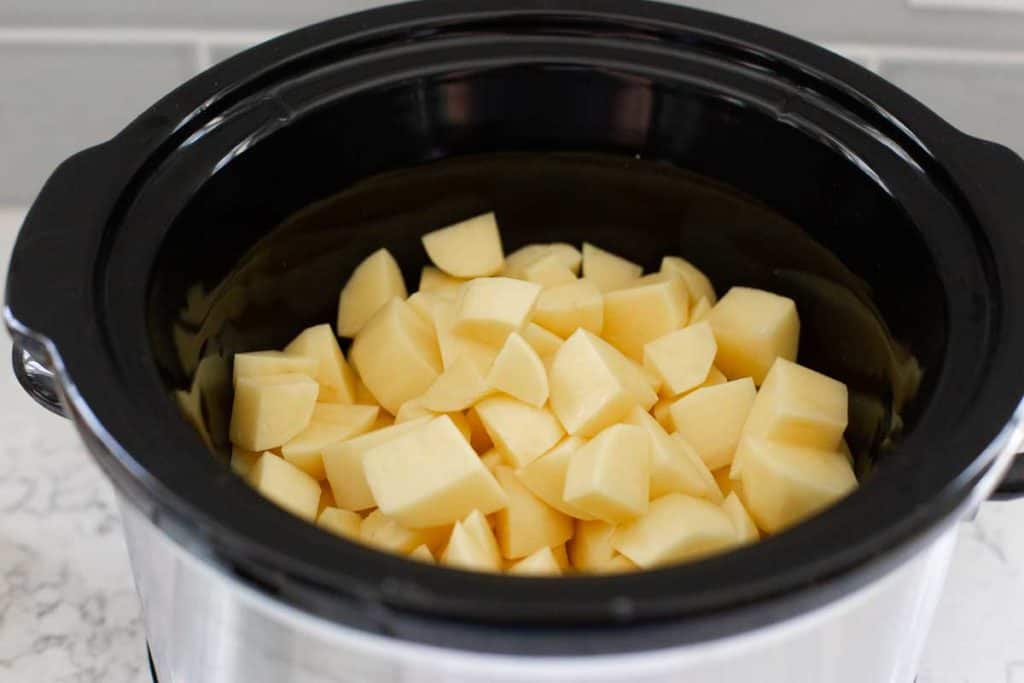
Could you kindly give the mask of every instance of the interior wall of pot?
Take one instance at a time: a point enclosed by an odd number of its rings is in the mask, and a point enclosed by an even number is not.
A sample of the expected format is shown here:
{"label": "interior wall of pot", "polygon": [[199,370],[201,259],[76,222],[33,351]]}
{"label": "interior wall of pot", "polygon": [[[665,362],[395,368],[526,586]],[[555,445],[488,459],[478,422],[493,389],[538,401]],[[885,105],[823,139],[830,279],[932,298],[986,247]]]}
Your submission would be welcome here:
{"label": "interior wall of pot", "polygon": [[318,106],[254,135],[221,160],[166,237],[150,287],[150,331],[154,357],[170,389],[190,389],[201,398],[204,428],[213,446],[226,453],[226,417],[230,408],[230,356],[238,351],[283,347],[303,326],[335,320],[338,293],[352,269],[372,251],[386,246],[400,263],[411,291],[426,260],[418,238],[423,233],[483,211],[496,210],[506,251],[532,241],[590,241],[655,270],[665,254],[683,255],[708,273],[720,295],[735,285],[762,287],[795,298],[801,318],[800,362],[846,381],[851,391],[851,425],[847,435],[865,471],[903,426],[910,427],[928,395],[930,372],[940,364],[947,332],[941,285],[916,228],[878,181],[822,140],[753,106],[694,87],[667,86],[615,72],[530,66],[416,79],[337,99],[322,97]]}

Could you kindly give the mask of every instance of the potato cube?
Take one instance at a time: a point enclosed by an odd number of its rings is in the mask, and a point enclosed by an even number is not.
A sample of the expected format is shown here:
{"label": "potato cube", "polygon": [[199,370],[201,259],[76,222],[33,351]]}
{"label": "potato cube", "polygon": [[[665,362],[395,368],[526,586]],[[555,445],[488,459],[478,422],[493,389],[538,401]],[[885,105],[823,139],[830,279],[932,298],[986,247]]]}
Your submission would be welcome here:
{"label": "potato cube", "polygon": [[604,297],[604,323],[602,337],[630,358],[642,363],[646,344],[686,325],[689,313],[689,305],[685,286],[680,278],[669,277],[657,282],[607,292]]}
{"label": "potato cube", "polygon": [[[521,335],[512,332],[498,354],[487,376],[485,384],[533,406],[539,408],[546,403],[549,393],[547,371],[539,356]],[[484,392],[478,395],[474,403],[487,393],[486,386]]]}
{"label": "potato cube", "polygon": [[435,412],[453,412],[468,409],[493,391],[488,379],[482,376],[476,364],[467,357],[461,357],[445,370],[418,400],[426,408]]}
{"label": "potato cube", "polygon": [[307,375],[312,378],[316,377],[318,365],[317,359],[295,354],[290,354],[280,351],[255,351],[235,354],[233,360],[233,371],[235,383],[241,377],[295,373]]}
{"label": "potato cube", "polygon": [[325,507],[318,515],[316,519],[317,525],[326,530],[339,536],[357,540],[360,538],[360,527],[363,519],[357,513],[335,507]]}
{"label": "potato cube", "polygon": [[570,268],[566,266],[562,255],[554,251],[550,251],[523,268],[521,279],[538,284],[546,288],[577,281],[576,275]]}
{"label": "potato cube", "polygon": [[673,493],[652,501],[647,514],[623,525],[616,530],[612,540],[613,547],[640,567],[651,568],[685,560],[691,560],[719,552],[737,544],[737,536],[732,521],[720,506],[706,500],[679,493]]}
{"label": "potato cube", "polygon": [[[443,366],[446,370],[464,356],[472,360],[481,374],[485,376],[498,352],[497,348],[463,336],[454,331],[456,315],[456,305],[454,301],[436,300],[429,306],[429,312],[432,318]],[[414,299],[416,295],[409,300]]]}
{"label": "potato cube", "polygon": [[319,401],[337,403],[354,403],[357,378],[346,360],[330,325],[324,324],[308,328],[301,333],[284,348],[286,354],[317,359],[317,368],[314,378],[320,385]]}
{"label": "potato cube", "polygon": [[735,492],[730,492],[722,503],[722,508],[730,518],[736,531],[738,540],[740,544],[754,543],[760,539],[760,534],[754,522],[741,501]]}
{"label": "potato cube", "polygon": [[393,298],[363,328],[354,340],[350,353],[350,357],[361,379],[383,407],[394,415],[406,400],[419,396],[436,380],[442,369],[437,340],[427,324],[404,302]]}
{"label": "potato cube", "polygon": [[603,293],[616,289],[641,276],[643,270],[641,266],[627,260],[588,243],[584,243],[582,251],[582,278],[592,281]]}
{"label": "potato cube", "polygon": [[407,292],[403,277],[398,265],[388,250],[382,248],[373,253],[357,266],[341,291],[338,304],[337,331],[339,336],[354,337],[374,314],[393,298],[406,299]]}
{"label": "potato cube", "polygon": [[423,235],[422,242],[427,253],[433,263],[440,269],[449,275],[460,278],[473,278],[493,275],[499,273],[502,269],[504,258],[498,226],[493,213],[487,213]]}
{"label": "potato cube", "polygon": [[465,418],[470,431],[469,441],[474,450],[482,455],[493,448],[493,443],[476,411],[472,408],[465,411]]}
{"label": "potato cube", "polygon": [[534,322],[530,322],[524,327],[520,333],[522,337],[526,340],[542,359],[553,356],[563,342],[562,338],[545,329]]}
{"label": "potato cube", "polygon": [[232,455],[230,461],[230,467],[233,472],[239,476],[245,478],[248,474],[252,467],[262,454],[258,452],[248,451],[237,446],[232,446]]}
{"label": "potato cube", "polygon": [[833,451],[838,448],[848,422],[848,398],[845,384],[820,373],[779,357],[769,371],[754,401],[743,434],[797,446]]}
{"label": "potato cube", "polygon": [[550,251],[558,255],[564,265],[577,276],[581,272],[582,254],[577,248],[570,244],[562,242],[556,242],[548,245]]}
{"label": "potato cube", "polygon": [[675,426],[671,416],[671,405],[675,402],[676,398],[660,398],[656,404],[652,407],[651,412],[652,415],[665,431],[671,433],[675,431]]}
{"label": "potato cube", "polygon": [[563,495],[566,502],[599,519],[612,523],[623,522],[647,513],[650,479],[650,459],[648,437],[641,428],[630,425],[617,424],[605,429],[571,455]]}
{"label": "potato cube", "polygon": [[442,556],[442,563],[455,568],[479,571],[500,572],[502,567],[502,560],[497,542],[485,516],[478,510],[473,510],[464,520],[455,523],[450,538]]}
{"label": "potato cube", "polygon": [[549,373],[550,403],[552,409],[568,433],[583,436],[591,436],[623,418],[636,404],[647,410],[653,406],[658,398],[640,371],[616,349],[586,330],[579,329],[564,342],[553,358]]}
{"label": "potato cube", "polygon": [[247,478],[250,485],[263,496],[289,512],[312,522],[316,517],[321,491],[319,483],[303,471],[274,454],[269,452],[264,452],[252,467]]}
{"label": "potato cube", "polygon": [[581,572],[596,573],[613,560],[617,553],[612,546],[612,539],[615,532],[616,526],[600,520],[592,521],[576,521],[574,537],[568,543],[569,554],[573,567]]}
{"label": "potato cube", "polygon": [[737,456],[740,460],[743,499],[750,514],[760,528],[771,533],[778,532],[833,504],[856,488],[857,482],[851,467],[843,455],[833,452],[790,446],[748,436],[741,443]]}
{"label": "potato cube", "polygon": [[[724,497],[728,497],[731,493],[735,493],[742,499],[742,487],[737,468],[737,475],[734,479],[731,475],[732,466],[718,469],[712,473]],[[734,459],[733,466],[738,461]]]}
{"label": "potato cube", "polygon": [[497,449],[491,449],[479,457],[481,461],[487,469],[493,473],[498,466],[504,465],[504,459],[501,454]]}
{"label": "potato cube", "polygon": [[552,554],[558,565],[564,572],[572,569],[566,548],[566,544],[559,544],[561,545],[551,547]]}
{"label": "potato cube", "polygon": [[495,530],[502,556],[508,559],[523,558],[538,550],[563,543],[573,535],[573,522],[570,517],[549,506],[530,492],[511,469],[505,466],[498,466],[493,473],[507,496],[508,502],[507,506],[497,511]]}
{"label": "potato cube", "polygon": [[372,429],[380,412],[379,405],[323,403],[317,402],[314,407],[311,422],[324,422],[349,426],[352,430],[351,437]]}
{"label": "potato cube", "polygon": [[679,257],[668,256],[663,258],[661,265],[661,272],[672,272],[681,276],[685,283],[691,299],[698,302],[702,298],[707,300],[710,306],[717,301],[713,286],[704,273],[687,261]]}
{"label": "potato cube", "polygon": [[584,279],[546,288],[539,296],[532,317],[533,322],[565,339],[579,328],[587,329],[597,335],[601,334],[604,322],[604,299],[601,292],[592,281]]}
{"label": "potato cube", "polygon": [[702,384],[707,378],[712,367],[717,350],[717,345],[710,326],[706,321],[667,334],[646,344],[644,348],[644,363],[647,368],[657,374],[662,381],[665,394],[678,396]]}
{"label": "potato cube", "polygon": [[689,320],[689,324],[695,324],[705,320],[711,309],[712,305],[707,298],[702,297],[691,306]]}
{"label": "potato cube", "polygon": [[337,501],[339,507],[357,511],[375,507],[376,503],[366,480],[363,464],[363,455],[372,449],[427,423],[432,417],[421,417],[414,420],[376,430],[344,441],[326,446],[322,453],[326,477]]}
{"label": "potato cube", "polygon": [[777,357],[792,361],[796,360],[799,339],[800,325],[794,300],[765,291],[734,286],[710,311],[707,318],[714,332],[718,347],[715,365],[730,379],[750,376],[759,387]]}
{"label": "potato cube", "polygon": [[597,568],[596,573],[605,574],[614,574],[630,572],[639,570],[638,566],[628,558],[616,552],[611,560]]}
{"label": "potato cube", "polygon": [[551,250],[550,245],[535,243],[526,245],[517,249],[505,257],[502,273],[505,277],[520,279],[524,279],[524,269],[532,263],[548,254]]}
{"label": "potato cube", "polygon": [[[360,405],[370,405],[380,407],[379,403],[361,380],[356,375],[355,384],[355,399],[354,403]],[[378,422],[381,415],[388,415],[384,410],[378,412]]]}
{"label": "potato cube", "polygon": [[[322,455],[325,448],[333,444],[341,442],[368,431],[376,417],[379,408],[365,406],[357,407],[370,409],[356,421],[347,423],[312,420],[304,430],[281,446],[281,453],[284,458],[316,479],[321,480],[326,478]],[[356,408],[357,406],[343,405],[347,408]]]}
{"label": "potato cube", "polygon": [[360,528],[360,539],[367,545],[397,553],[409,553],[421,545],[426,545],[429,549],[438,550],[444,546],[451,530],[450,526],[414,529],[405,527],[379,510],[374,510],[363,521]]}
{"label": "potato cube", "polygon": [[408,554],[409,559],[410,559],[429,564],[434,564],[436,559],[427,545],[423,544],[418,546]]}
{"label": "potato cube", "polygon": [[627,417],[626,423],[639,427],[644,431],[648,438],[650,458],[650,498],[657,498],[669,493],[678,492],[719,502],[721,498],[718,486],[707,467],[694,450],[684,440],[672,438],[651,415],[636,406]]}
{"label": "potato cube", "polygon": [[276,375],[241,377],[236,385],[230,424],[230,438],[232,443],[250,451],[264,451],[281,445],[305,429],[310,421],[319,390],[317,383],[307,376],[295,373]]}
{"label": "potato cube", "polygon": [[520,481],[536,496],[553,508],[578,519],[594,519],[594,517],[565,502],[563,496],[565,485],[565,480],[570,458],[573,452],[587,442],[578,436],[567,436],[553,448],[532,462],[517,471]]}
{"label": "potato cube", "polygon": [[524,576],[561,576],[562,570],[551,548],[546,547],[539,550],[511,565],[508,570],[508,574]]}
{"label": "potato cube", "polygon": [[363,463],[367,483],[380,510],[407,528],[420,528],[452,524],[476,508],[486,515],[507,505],[507,496],[447,415],[433,419],[409,432],[365,452]]}
{"label": "potato cube", "polygon": [[434,266],[426,266],[422,268],[419,284],[418,292],[427,293],[434,293],[447,299],[454,300],[457,295],[458,289],[465,280],[461,278],[452,277]]}
{"label": "potato cube", "polygon": [[471,280],[462,287],[456,305],[456,313],[453,332],[492,346],[501,346],[509,334],[523,327],[528,320],[541,290],[539,285],[509,278],[495,277]]}
{"label": "potato cube", "polygon": [[513,398],[502,396],[495,396],[483,400],[474,407],[490,438],[507,462],[515,467],[522,467],[552,448],[564,435],[563,429],[553,414],[544,408],[538,408]]}
{"label": "potato cube", "polygon": [[749,377],[719,385],[701,388],[686,395],[672,404],[670,411],[677,431],[697,452],[710,470],[715,470],[731,463],[745,423],[756,395],[755,385]]}

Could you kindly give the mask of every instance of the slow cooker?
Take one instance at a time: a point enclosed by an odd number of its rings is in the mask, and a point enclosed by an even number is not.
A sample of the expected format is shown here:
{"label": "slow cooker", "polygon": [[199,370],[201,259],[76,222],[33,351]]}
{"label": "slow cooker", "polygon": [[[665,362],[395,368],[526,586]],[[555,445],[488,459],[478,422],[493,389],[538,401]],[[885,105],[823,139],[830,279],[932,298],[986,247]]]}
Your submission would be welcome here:
{"label": "slow cooker", "polygon": [[[92,454],[116,488],[157,677],[161,683],[401,681],[609,681],[910,682],[942,585],[958,523],[989,496],[1021,494],[1021,400],[1024,384],[1024,161],[1003,147],[965,135],[888,82],[822,48],[753,24],[686,8],[624,0],[434,0],[374,10],[296,30],[225,61],[174,90],[111,140],[67,159],[48,180],[25,219],[10,263],[5,314],[21,384],[42,404],[72,419]],[[498,211],[507,250],[537,239],[595,242],[650,267],[665,253],[681,253],[708,272],[720,292],[737,283],[765,287],[794,297],[804,323],[800,359],[847,382],[852,392],[849,439],[858,455],[859,490],[823,514],[754,546],[689,564],[627,575],[554,580],[473,574],[409,561],[335,538],[267,503],[228,470],[225,432],[234,351],[279,347],[305,325],[330,320],[343,279],[368,252],[389,246],[410,279],[422,263],[418,235],[484,208]]]}

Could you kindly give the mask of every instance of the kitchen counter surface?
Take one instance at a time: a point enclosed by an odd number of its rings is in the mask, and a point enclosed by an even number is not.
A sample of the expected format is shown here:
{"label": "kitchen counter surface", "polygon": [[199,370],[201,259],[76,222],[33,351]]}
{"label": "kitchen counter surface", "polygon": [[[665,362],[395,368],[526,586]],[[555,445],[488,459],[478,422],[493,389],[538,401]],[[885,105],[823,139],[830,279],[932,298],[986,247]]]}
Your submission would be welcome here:
{"label": "kitchen counter surface", "polygon": [[[139,608],[121,534],[118,510],[111,488],[87,454],[70,424],[38,407],[22,393],[11,373],[4,367],[0,371],[0,432],[5,438],[0,450],[0,681],[74,683],[143,683],[150,680]],[[975,520],[961,525],[955,559],[917,682],[922,683],[1024,683],[1024,501],[985,504]],[[0,264],[6,264],[22,213],[0,209]],[[10,343],[4,334],[0,346],[0,359],[10,358]]]}

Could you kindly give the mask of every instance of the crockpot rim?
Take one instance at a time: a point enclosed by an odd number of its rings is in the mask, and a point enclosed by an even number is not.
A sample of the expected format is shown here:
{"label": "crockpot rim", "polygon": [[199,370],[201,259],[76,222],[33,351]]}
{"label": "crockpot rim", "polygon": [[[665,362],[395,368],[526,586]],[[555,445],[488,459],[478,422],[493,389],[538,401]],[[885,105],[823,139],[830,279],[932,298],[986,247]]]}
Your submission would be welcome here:
{"label": "crockpot rim", "polygon": [[[379,27],[387,27],[389,17],[397,18],[399,23],[414,23],[418,18],[444,16],[437,8],[450,8],[453,14],[461,12],[476,17],[502,14],[502,9],[472,7],[470,2],[446,1],[393,6],[333,20],[288,34],[233,58],[180,87],[144,114],[114,140],[79,158],[80,169],[75,168],[75,160],[69,162],[73,170],[84,170],[94,163],[97,155],[121,153],[132,146],[146,149],[143,159],[149,159],[148,149],[161,143],[160,137],[189,124],[202,111],[182,106],[200,100],[204,102],[203,110],[215,103],[208,93],[227,74],[254,71],[253,64],[276,64],[285,48],[314,38],[319,32],[336,37]],[[44,327],[35,334],[33,326],[19,322],[33,317],[14,313],[19,307],[18,292],[32,286],[24,283],[24,268],[15,268],[20,255],[27,265],[29,258],[16,250],[8,287],[9,304],[6,312],[10,328],[30,341],[34,340],[41,355],[47,356],[66,382],[64,387],[72,408],[84,425],[85,435],[105,470],[137,504],[149,509],[150,515],[159,518],[173,534],[199,542],[212,561],[224,563],[226,557],[243,557],[249,554],[234,547],[231,535],[217,520],[205,519],[197,510],[170,510],[168,501],[180,502],[176,495],[150,476],[105,428],[85,402],[63,364],[57,346],[42,339],[44,329],[53,337],[61,336]],[[950,135],[949,143],[927,145],[928,149],[946,153],[954,166],[989,161],[994,150],[958,133],[921,106],[879,79],[834,55],[796,39],[743,22],[695,10],[649,4],[643,6],[643,12],[656,16],[657,21],[669,23],[677,19],[683,27],[704,22],[716,30],[733,29],[736,34],[750,33],[766,42],[771,38],[771,51],[827,72],[832,69],[851,79],[857,91],[876,91],[888,96],[887,110],[905,110],[899,121],[917,118],[910,134],[927,131],[936,136]],[[544,10],[564,13],[622,18],[624,4],[609,0],[595,2],[562,1],[517,3],[515,12],[506,9],[506,14],[533,13],[541,16]],[[944,499],[946,513],[965,498],[988,463],[977,457],[965,471],[953,490],[934,497]],[[390,603],[392,598],[406,590],[400,582],[357,597],[356,604]],[[18,239],[20,248],[24,237],[35,225],[54,222],[53,209],[37,201],[26,221],[26,228]],[[409,563],[359,548],[360,557],[372,557],[390,573],[409,574]],[[497,583],[494,578],[430,568],[416,568],[424,572],[441,572],[457,577],[455,581],[477,581],[493,590],[502,590],[504,579]],[[311,596],[317,592],[300,579],[289,585],[289,579],[272,588],[280,592],[286,586],[296,591],[290,598],[301,600],[300,595]],[[267,510],[268,515],[276,514],[284,527],[299,527],[301,523],[275,510]],[[631,619],[628,601],[619,601],[617,618],[625,623]],[[620,579],[569,579],[606,585],[639,577],[624,577]],[[98,351],[106,348],[97,335],[85,329],[85,341],[93,343]],[[271,573],[249,577],[267,585],[280,578]],[[1004,378],[1020,391],[1020,372]],[[97,207],[92,211],[96,217],[105,215],[113,206]],[[661,571],[677,573],[698,567],[694,565]],[[1006,423],[1016,408],[1015,401],[1002,418]],[[123,183],[124,179],[107,179],[109,186]],[[1020,327],[1017,323],[1013,337],[1020,339]],[[83,305],[83,300],[72,297],[72,303]],[[83,293],[84,304],[90,304],[87,293]],[[109,451],[115,456],[108,459],[102,451]],[[120,199],[121,193],[111,199],[111,205]],[[382,624],[396,617],[392,615],[382,619]],[[541,581],[524,579],[523,585]],[[67,225],[66,215],[57,225]],[[917,522],[918,531],[928,527]],[[40,197],[52,189],[49,184]],[[180,114],[183,110],[189,113],[183,119]],[[79,380],[80,373],[71,370]],[[237,565],[237,559],[228,563]],[[600,14],[607,8],[607,15]]]}

